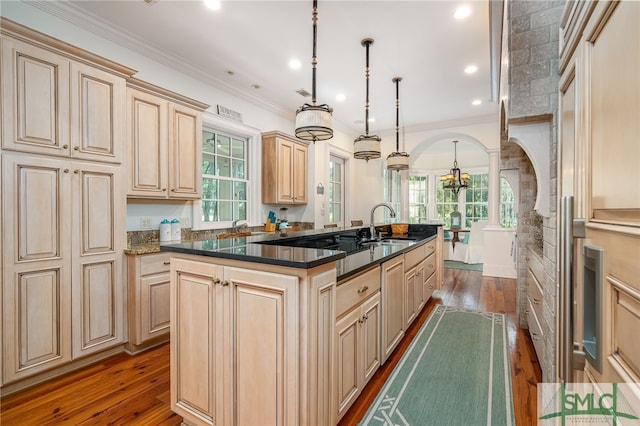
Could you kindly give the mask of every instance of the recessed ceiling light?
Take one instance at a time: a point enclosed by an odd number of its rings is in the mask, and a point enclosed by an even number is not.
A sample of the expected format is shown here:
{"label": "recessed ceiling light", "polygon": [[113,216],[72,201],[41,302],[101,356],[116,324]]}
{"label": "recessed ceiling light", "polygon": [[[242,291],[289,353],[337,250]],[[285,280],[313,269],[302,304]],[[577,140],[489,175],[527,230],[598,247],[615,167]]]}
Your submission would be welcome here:
{"label": "recessed ceiling light", "polygon": [[478,106],[482,104],[482,101],[480,99],[476,99],[472,101],[472,105],[474,106]]}
{"label": "recessed ceiling light", "polygon": [[344,94],[338,94],[336,97],[336,101],[341,102],[345,101],[346,97]]}
{"label": "recessed ceiling light", "polygon": [[219,0],[203,0],[204,3],[206,7],[212,10],[217,10],[221,9],[221,1]]}
{"label": "recessed ceiling light", "polygon": [[301,62],[297,59],[294,58],[289,61],[289,67],[294,70],[297,70],[301,68]]}
{"label": "recessed ceiling light", "polygon": [[478,69],[479,68],[475,65],[467,65],[469,66],[465,67],[464,72],[468,74],[472,74],[476,72]]}
{"label": "recessed ceiling light", "polygon": [[467,17],[471,14],[471,8],[467,5],[464,5],[457,7],[454,13],[454,18],[457,19],[463,19]]}

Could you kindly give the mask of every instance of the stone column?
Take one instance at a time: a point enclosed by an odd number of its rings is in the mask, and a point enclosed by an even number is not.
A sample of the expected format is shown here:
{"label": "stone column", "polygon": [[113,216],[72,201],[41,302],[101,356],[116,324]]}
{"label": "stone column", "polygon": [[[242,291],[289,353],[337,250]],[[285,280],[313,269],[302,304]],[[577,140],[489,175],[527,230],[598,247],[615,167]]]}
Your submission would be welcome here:
{"label": "stone column", "polygon": [[500,228],[500,152],[499,148],[494,150],[488,150],[489,162],[488,191],[488,219],[487,228]]}

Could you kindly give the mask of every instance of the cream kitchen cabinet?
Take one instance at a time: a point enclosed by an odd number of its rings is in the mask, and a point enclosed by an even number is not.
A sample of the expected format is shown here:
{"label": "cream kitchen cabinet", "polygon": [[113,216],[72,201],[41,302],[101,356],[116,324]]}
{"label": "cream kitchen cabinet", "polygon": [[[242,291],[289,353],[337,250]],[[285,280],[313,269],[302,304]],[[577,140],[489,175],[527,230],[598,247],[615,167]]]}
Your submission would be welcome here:
{"label": "cream kitchen cabinet", "polygon": [[2,295],[3,317],[3,378],[6,383],[30,376],[124,342],[124,295],[122,263],[125,242],[124,211],[123,182],[121,168],[108,165],[4,152],[2,160],[2,204],[3,278]]}
{"label": "cream kitchen cabinet", "polygon": [[185,424],[227,425],[284,424],[336,424],[333,409],[333,356],[335,333],[335,265],[309,277],[291,275],[291,268],[267,267],[273,271],[256,270],[256,264],[234,263],[248,267],[229,266],[235,262],[201,256],[171,257],[171,409],[183,417]]}
{"label": "cream kitchen cabinet", "polygon": [[132,198],[177,199],[189,200],[202,198],[202,111],[206,109],[207,105],[136,79],[129,79],[127,83],[127,105],[129,136],[129,183],[128,196]]}
{"label": "cream kitchen cabinet", "polygon": [[119,163],[123,160],[126,129],[122,119],[125,113],[126,78],[135,71],[99,58],[100,62],[94,66],[78,59],[68,52],[81,53],[78,49],[66,52],[38,46],[29,41],[23,41],[27,35],[42,39],[44,37],[3,19],[2,52],[2,111],[3,115],[2,148],[8,150],[93,161]]}
{"label": "cream kitchen cabinet", "polygon": [[415,319],[424,305],[423,287],[424,285],[423,279],[424,271],[423,263],[424,257],[424,245],[421,245],[404,254],[404,260],[405,274],[403,294],[404,299],[403,306],[403,322],[406,329]]}
{"label": "cream kitchen cabinet", "polygon": [[128,285],[127,283],[129,341],[127,345],[127,350],[133,353],[169,339],[170,309],[170,256],[167,252],[141,255],[131,255],[127,257]]}
{"label": "cream kitchen cabinet", "polygon": [[380,332],[381,320],[380,293],[380,268],[376,267],[339,285],[337,289],[337,301],[338,319],[336,323],[337,375],[336,385],[337,409],[338,420],[342,417],[355,401],[371,378],[380,366],[381,356]]}
{"label": "cream kitchen cabinet", "polygon": [[308,143],[277,131],[262,133],[262,203],[267,204],[282,204],[286,205],[307,204],[308,200]]}
{"label": "cream kitchen cabinet", "polygon": [[382,363],[384,363],[403,337],[405,332],[404,313],[404,256],[400,255],[381,264],[381,292],[382,314],[381,334],[382,346]]}

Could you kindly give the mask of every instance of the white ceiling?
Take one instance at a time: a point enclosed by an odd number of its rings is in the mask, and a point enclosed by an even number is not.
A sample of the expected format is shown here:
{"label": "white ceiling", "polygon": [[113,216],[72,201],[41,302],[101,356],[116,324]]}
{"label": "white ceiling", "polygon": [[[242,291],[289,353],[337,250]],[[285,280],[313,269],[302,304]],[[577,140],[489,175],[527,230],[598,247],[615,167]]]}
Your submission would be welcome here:
{"label": "white ceiling", "polygon": [[[490,101],[491,96],[489,0],[443,1],[356,1],[319,0],[317,103],[327,103],[334,108],[334,123],[355,136],[364,132],[365,78],[365,50],[360,41],[368,36],[376,40],[371,47],[370,114],[376,121],[370,124],[370,134],[395,128],[395,88],[391,78],[401,75],[400,92],[401,126],[412,127],[442,122],[497,117],[497,103]],[[296,93],[299,88],[311,92],[312,0],[269,1],[223,0],[221,10],[211,12],[200,0],[188,1],[162,0],[149,4],[142,0],[118,1],[91,1],[45,2],[61,8],[78,25],[135,51],[152,56],[157,60],[247,99],[253,99],[263,107],[293,117],[296,109],[309,100]],[[453,18],[454,10],[463,3],[473,8],[470,17],[461,21]],[[298,58],[302,63],[302,69],[293,72],[288,66],[290,58]],[[476,64],[479,70],[473,75],[464,74],[464,67],[470,64]],[[339,92],[347,97],[342,103],[335,100]],[[482,106],[471,106],[473,99],[482,99]]]}

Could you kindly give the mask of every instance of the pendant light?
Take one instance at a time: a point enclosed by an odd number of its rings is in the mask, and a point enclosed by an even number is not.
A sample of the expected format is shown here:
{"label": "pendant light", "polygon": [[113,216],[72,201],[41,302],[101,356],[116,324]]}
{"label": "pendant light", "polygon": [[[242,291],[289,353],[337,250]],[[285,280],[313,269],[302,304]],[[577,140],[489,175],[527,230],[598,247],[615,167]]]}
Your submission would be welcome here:
{"label": "pendant light", "polygon": [[455,140],[453,141],[454,147],[454,161],[453,166],[448,174],[440,176],[440,180],[443,184],[443,189],[450,189],[454,191],[456,196],[462,188],[467,188],[468,184],[467,184],[470,179],[470,175],[467,173],[463,173],[458,166],[457,161],[457,151],[456,147],[458,142],[459,141]]}
{"label": "pendant light", "polygon": [[317,4],[317,0],[314,0],[312,13],[313,33],[312,74],[312,104],[305,103],[296,111],[295,136],[300,139],[307,141],[321,141],[333,138],[332,121],[332,114],[333,110],[326,104],[316,105],[316,80],[317,58],[317,20],[318,13]]}
{"label": "pendant light", "polygon": [[387,158],[387,168],[391,170],[397,170],[395,171],[406,170],[409,168],[409,155],[405,152],[400,152],[399,149],[399,82],[403,79],[400,77],[396,77],[391,80],[395,83],[396,89],[396,151],[391,153]]}
{"label": "pendant light", "polygon": [[368,135],[369,129],[369,47],[375,41],[369,37],[361,41],[361,45],[365,47],[366,51],[366,66],[365,70],[366,88],[365,117],[365,134],[360,136],[354,140],[354,158],[367,160],[380,158],[381,154],[380,150],[381,138],[376,135]]}

